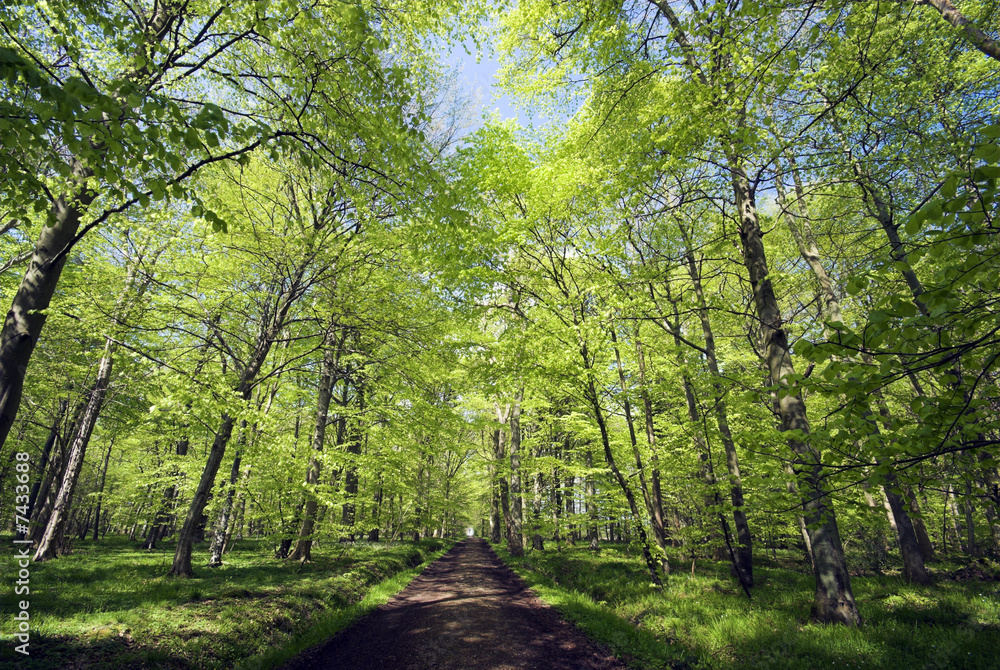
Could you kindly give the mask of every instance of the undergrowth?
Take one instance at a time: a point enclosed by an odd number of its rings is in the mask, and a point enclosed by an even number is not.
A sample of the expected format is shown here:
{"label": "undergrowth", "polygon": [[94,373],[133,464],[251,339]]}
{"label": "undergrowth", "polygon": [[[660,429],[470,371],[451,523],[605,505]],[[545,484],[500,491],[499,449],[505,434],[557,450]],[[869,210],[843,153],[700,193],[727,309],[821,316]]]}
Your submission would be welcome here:
{"label": "undergrowth", "polygon": [[498,545],[497,552],[537,593],[596,640],[610,647],[618,656],[635,668],[705,668],[728,670],[753,668],[781,670],[828,669],[916,669],[995,670],[1000,666],[1000,588],[995,567],[988,568],[985,581],[955,581],[943,570],[938,570],[936,584],[924,587],[907,585],[897,576],[853,576],[852,586],[865,625],[859,628],[815,624],[808,620],[814,587],[812,573],[787,567],[789,563],[762,558],[755,566],[756,583],[749,602],[730,572],[729,563],[698,560],[693,577],[686,566],[677,565],[663,592],[653,589],[641,557],[620,546],[606,546],[596,553],[583,546],[532,553],[515,560]]}
{"label": "undergrowth", "polygon": [[[195,565],[196,577],[187,579],[166,578],[174,552],[170,544],[149,553],[123,538],[107,538],[99,543],[78,541],[71,556],[31,565],[30,592],[31,637],[28,658],[16,652],[10,632],[17,602],[26,596],[14,596],[12,579],[4,579],[0,588],[3,641],[0,645],[0,662],[3,666],[35,670],[76,667],[98,668],[271,668],[342,628],[404,587],[426,560],[437,557],[450,543],[434,540],[386,545],[363,542],[328,545],[313,550],[313,562],[304,565],[274,558],[269,542],[241,541],[217,569]],[[1,572],[7,576],[17,573],[11,552],[5,551],[0,559]]]}

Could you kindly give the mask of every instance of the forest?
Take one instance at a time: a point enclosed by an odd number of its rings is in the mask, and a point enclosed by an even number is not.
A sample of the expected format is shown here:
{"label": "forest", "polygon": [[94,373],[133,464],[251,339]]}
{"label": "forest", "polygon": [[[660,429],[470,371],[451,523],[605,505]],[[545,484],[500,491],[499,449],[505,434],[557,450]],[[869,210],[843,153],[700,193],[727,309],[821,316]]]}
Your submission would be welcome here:
{"label": "forest", "polygon": [[[21,0],[0,5],[0,287],[0,511],[3,660],[66,668],[75,654],[106,655],[108,667],[225,667],[302,632],[296,616],[272,638],[276,619],[210,658],[175,628],[192,608],[282,586],[287,609],[360,607],[361,591],[431,560],[467,534],[485,538],[530,585],[591,635],[607,619],[614,652],[635,667],[833,667],[834,656],[804,661],[813,648],[835,649],[847,667],[996,667],[1000,619],[1000,6],[989,0],[229,0]],[[499,60],[498,83],[528,116],[513,121],[477,111],[473,93],[445,56],[464,48]],[[19,571],[31,560],[31,658],[18,653]],[[310,592],[353,580],[334,601],[306,604]],[[141,629],[160,608],[167,624]],[[235,620],[257,605],[232,605]]]}

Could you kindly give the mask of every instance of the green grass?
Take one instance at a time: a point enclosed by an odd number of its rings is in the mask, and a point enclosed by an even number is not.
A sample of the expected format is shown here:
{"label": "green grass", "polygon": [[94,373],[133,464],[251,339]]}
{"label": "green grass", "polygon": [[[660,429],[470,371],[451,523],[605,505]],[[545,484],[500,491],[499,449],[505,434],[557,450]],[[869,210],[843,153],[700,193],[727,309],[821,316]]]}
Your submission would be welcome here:
{"label": "green grass", "polygon": [[753,601],[749,603],[729,571],[729,564],[699,560],[693,578],[688,565],[677,564],[664,592],[653,589],[641,558],[620,547],[605,547],[596,555],[582,546],[556,551],[535,552],[516,560],[497,547],[499,554],[538,594],[595,639],[613,649],[618,656],[636,668],[707,668],[730,670],[753,668],[781,670],[825,669],[940,669],[996,670],[1000,665],[1000,589],[997,581],[956,582],[941,577],[930,587],[908,586],[897,576],[852,577],[852,585],[865,625],[856,629],[815,624],[808,621],[814,583],[811,574],[762,557],[755,567],[756,586],[752,590]]}
{"label": "green grass", "polygon": [[7,537],[0,563],[4,577],[0,586],[3,640],[0,644],[0,665],[28,670],[73,667],[84,661],[87,668],[274,668],[298,652],[346,626],[405,586],[426,560],[437,557],[450,543],[435,539],[389,546],[368,543],[328,544],[313,550],[314,563],[302,565],[273,558],[273,548],[269,542],[241,541],[219,569],[197,565],[205,556],[205,547],[195,547],[195,578],[177,579],[165,577],[174,553],[170,544],[151,553],[136,548],[135,542],[109,537],[101,543],[78,541],[73,554],[53,561],[31,565],[31,657],[15,653],[10,620],[19,597],[13,594],[14,562]]}

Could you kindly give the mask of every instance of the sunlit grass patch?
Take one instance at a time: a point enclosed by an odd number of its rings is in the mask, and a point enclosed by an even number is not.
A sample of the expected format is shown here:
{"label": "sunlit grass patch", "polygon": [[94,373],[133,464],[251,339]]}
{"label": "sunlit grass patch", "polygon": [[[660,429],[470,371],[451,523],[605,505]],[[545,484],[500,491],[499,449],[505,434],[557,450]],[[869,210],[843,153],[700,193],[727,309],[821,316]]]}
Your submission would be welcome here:
{"label": "sunlit grass patch", "polygon": [[642,558],[623,547],[606,545],[597,553],[581,547],[530,553],[524,559],[513,559],[497,548],[503,557],[544,598],[598,641],[605,644],[636,668],[692,667],[737,670],[752,668],[781,670],[820,669],[892,669],[955,668],[971,670],[996,670],[1000,644],[1000,589],[997,582],[957,582],[944,580],[927,587],[906,585],[898,575],[856,577],[851,581],[865,625],[860,628],[820,625],[808,621],[814,586],[812,574],[794,559],[764,561],[755,570],[756,584],[749,602],[730,573],[728,563],[698,560],[694,575],[678,563],[663,592],[651,588]]}

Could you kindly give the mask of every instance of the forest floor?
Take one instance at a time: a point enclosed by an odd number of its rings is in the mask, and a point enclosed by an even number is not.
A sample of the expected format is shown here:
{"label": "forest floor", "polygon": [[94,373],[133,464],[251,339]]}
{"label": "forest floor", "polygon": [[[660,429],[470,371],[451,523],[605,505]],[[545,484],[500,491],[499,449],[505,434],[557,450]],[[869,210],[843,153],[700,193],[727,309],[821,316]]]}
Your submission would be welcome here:
{"label": "forest floor", "polygon": [[326,643],[312,649],[285,666],[282,670],[380,670],[384,669],[415,670],[616,670],[625,667],[537,598],[514,573],[505,567],[485,541],[471,538],[456,545],[388,603]]}
{"label": "forest floor", "polygon": [[[77,540],[72,553],[56,560],[30,564],[30,595],[16,596],[13,579],[4,579],[0,587],[3,635],[0,644],[0,667],[29,670],[234,669],[251,670],[276,667],[303,650],[323,641],[386,601],[408,583],[422,568],[452,545],[450,541],[422,540],[418,543],[325,543],[313,549],[313,562],[304,565],[274,557],[274,542],[262,539],[241,539],[225,557],[223,567],[205,567],[207,545],[195,546],[195,577],[186,580],[166,577],[175,548],[171,542],[147,552],[125,537],[108,536],[99,542]],[[19,599],[30,600],[31,634],[28,657],[15,652],[11,620]],[[12,552],[5,549],[0,556],[0,573],[7,577],[18,573]],[[0,544],[9,549],[9,535]]]}
{"label": "forest floor", "polygon": [[[585,544],[559,548],[548,542],[545,551],[531,551],[523,558],[513,558],[498,545],[498,554],[546,602],[600,643],[607,645],[624,662],[637,669],[682,668],[722,670],[856,670],[932,670],[998,670],[1000,664],[1000,568],[995,561],[980,559],[970,565],[950,558],[931,564],[932,585],[908,586],[890,563],[852,576],[852,588],[865,625],[857,628],[815,624],[809,620],[814,584],[810,567],[802,553],[784,549],[773,556],[763,550],[754,556],[755,585],[749,602],[730,572],[729,562],[698,559],[695,566],[676,552],[671,563],[673,570],[662,591],[653,588],[638,549],[621,544],[602,543],[599,551],[590,551]],[[860,556],[853,556],[855,565],[863,564]]]}
{"label": "forest floor", "polygon": [[[865,625],[857,629],[817,625],[808,621],[813,585],[807,561],[791,550],[755,555],[755,586],[749,603],[729,573],[728,563],[672,556],[673,571],[664,590],[652,589],[639,552],[625,545],[604,544],[595,552],[581,546],[548,547],[517,559],[481,540],[468,539],[446,551],[451,542],[323,544],[306,566],[275,558],[268,540],[241,540],[219,569],[197,565],[206,547],[197,547],[195,579],[165,578],[173,552],[171,544],[147,553],[122,536],[97,542],[79,541],[69,557],[31,565],[31,657],[14,654],[10,626],[15,604],[12,579],[0,584],[3,637],[0,647],[0,667],[30,670],[159,668],[163,669],[320,670],[324,668],[463,669],[660,669],[693,670],[918,669],[996,670],[1000,637],[1000,565],[982,558],[971,565],[948,559],[932,564],[933,585],[907,586],[889,564],[852,576],[852,585]],[[10,552],[0,554],[0,573],[11,576],[17,570]]]}

